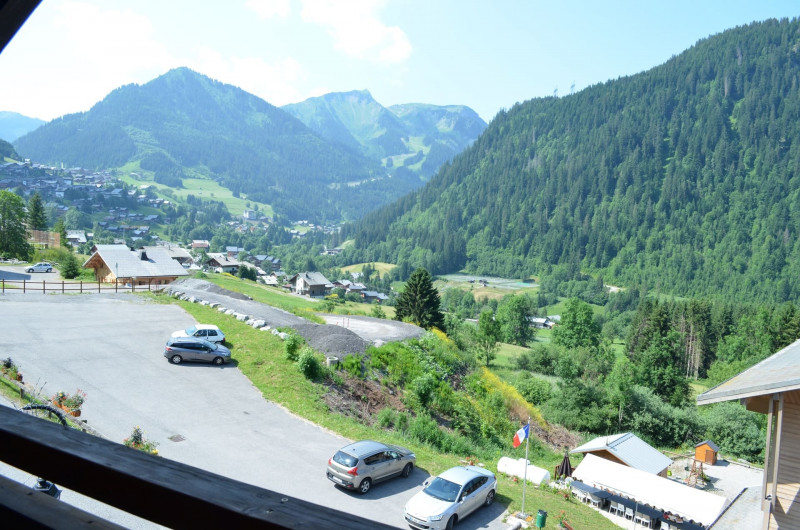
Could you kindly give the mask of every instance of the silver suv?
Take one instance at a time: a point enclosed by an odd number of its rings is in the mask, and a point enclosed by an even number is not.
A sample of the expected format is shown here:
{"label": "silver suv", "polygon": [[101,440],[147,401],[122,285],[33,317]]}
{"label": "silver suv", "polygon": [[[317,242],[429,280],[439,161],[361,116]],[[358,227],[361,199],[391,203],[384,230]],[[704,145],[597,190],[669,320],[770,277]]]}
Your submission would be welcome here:
{"label": "silver suv", "polygon": [[53,268],[52,264],[45,262],[39,262],[32,266],[26,268],[25,270],[27,273],[40,272],[45,272],[49,273],[52,272]]}
{"label": "silver suv", "polygon": [[416,461],[415,453],[405,448],[369,440],[363,440],[348,445],[342,448],[328,461],[327,478],[335,483],[348,489],[354,489],[365,495],[370,489],[372,484],[398,475],[408,477],[412,471]]}
{"label": "silver suv", "polygon": [[165,348],[164,355],[172,364],[179,364],[184,361],[197,362],[210,362],[217,366],[231,361],[231,353],[229,349],[224,346],[207,341],[203,339],[191,337],[184,337],[182,338],[170,338],[167,342]]}

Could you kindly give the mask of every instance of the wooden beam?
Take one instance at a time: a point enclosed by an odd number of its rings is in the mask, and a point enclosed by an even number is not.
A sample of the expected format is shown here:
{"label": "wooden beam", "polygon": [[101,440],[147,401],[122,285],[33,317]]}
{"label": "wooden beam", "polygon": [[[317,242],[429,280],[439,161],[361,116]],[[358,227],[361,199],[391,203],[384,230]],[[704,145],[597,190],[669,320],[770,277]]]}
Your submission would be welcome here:
{"label": "wooden beam", "polygon": [[[0,407],[0,459],[10,465],[150,521],[173,528],[221,527],[228,528],[325,528],[379,529],[392,527],[245,483],[134,449],[4,407]],[[299,481],[303,477],[291,477]]]}
{"label": "wooden beam", "polygon": [[0,475],[0,519],[5,528],[81,528],[104,529],[122,529],[122,527],[60,501],[44,493],[16,482]]}

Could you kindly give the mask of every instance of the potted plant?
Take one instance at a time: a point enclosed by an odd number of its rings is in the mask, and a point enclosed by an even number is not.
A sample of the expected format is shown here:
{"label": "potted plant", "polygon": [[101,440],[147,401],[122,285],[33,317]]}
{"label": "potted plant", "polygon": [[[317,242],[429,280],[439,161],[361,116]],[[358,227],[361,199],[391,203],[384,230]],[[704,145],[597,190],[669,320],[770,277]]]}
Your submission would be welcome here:
{"label": "potted plant", "polygon": [[51,398],[53,402],[57,407],[61,408],[73,416],[76,417],[80,416],[81,412],[81,407],[85,401],[86,395],[84,391],[77,389],[75,393],[71,394],[60,391]]}
{"label": "potted plant", "polygon": [[154,455],[158,455],[157,447],[158,443],[154,441],[146,439],[142,430],[139,426],[135,426],[130,437],[123,440],[124,445]]}

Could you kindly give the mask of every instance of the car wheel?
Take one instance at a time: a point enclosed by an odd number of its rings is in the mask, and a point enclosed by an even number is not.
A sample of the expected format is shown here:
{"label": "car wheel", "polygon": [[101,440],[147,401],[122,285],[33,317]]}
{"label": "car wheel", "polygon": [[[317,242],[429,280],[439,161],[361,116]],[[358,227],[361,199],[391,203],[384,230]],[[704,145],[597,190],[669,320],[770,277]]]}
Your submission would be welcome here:
{"label": "car wheel", "polygon": [[174,364],[180,364],[182,361],[182,359],[180,355],[173,355],[170,359],[170,361]]}
{"label": "car wheel", "polygon": [[52,271],[52,269],[48,268],[46,272],[49,273],[53,272]]}
{"label": "car wheel", "polygon": [[219,366],[223,364],[223,358],[219,357],[216,357],[212,362],[214,363],[212,364]]}
{"label": "car wheel", "polygon": [[492,503],[495,495],[495,491],[493,490],[487,494],[486,499],[484,505],[489,507]]}
{"label": "car wheel", "polygon": [[454,525],[456,521],[456,516],[454,515],[452,516],[451,516],[446,525],[445,529],[448,530],[452,530]]}
{"label": "car wheel", "polygon": [[26,269],[26,272],[29,273],[33,273],[33,269]]}
{"label": "car wheel", "polygon": [[401,475],[403,478],[407,478],[411,473],[413,469],[413,464],[409,463],[403,468]]}
{"label": "car wheel", "polygon": [[371,479],[369,478],[365,478],[360,484],[358,489],[361,494],[365,494],[370,490],[371,486]]}

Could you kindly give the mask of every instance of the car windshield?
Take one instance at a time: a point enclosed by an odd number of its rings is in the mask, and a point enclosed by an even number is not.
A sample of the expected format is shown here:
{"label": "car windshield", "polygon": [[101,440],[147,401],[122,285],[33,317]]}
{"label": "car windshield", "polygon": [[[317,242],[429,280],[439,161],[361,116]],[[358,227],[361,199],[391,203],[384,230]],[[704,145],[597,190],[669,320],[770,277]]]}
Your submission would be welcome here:
{"label": "car windshield", "polygon": [[350,468],[355,467],[358,461],[356,457],[347,454],[339,450],[333,457],[333,461],[343,466]]}
{"label": "car windshield", "polygon": [[206,345],[209,346],[212,351],[216,351],[218,349],[218,345],[214,343],[208,342],[210,341],[205,341]]}
{"label": "car windshield", "polygon": [[189,336],[190,336],[194,335],[197,330],[198,329],[194,326],[191,326],[185,330],[185,333]]}
{"label": "car windshield", "polygon": [[455,502],[461,487],[457,484],[444,479],[440,477],[436,477],[423,491],[434,498],[450,502]]}

